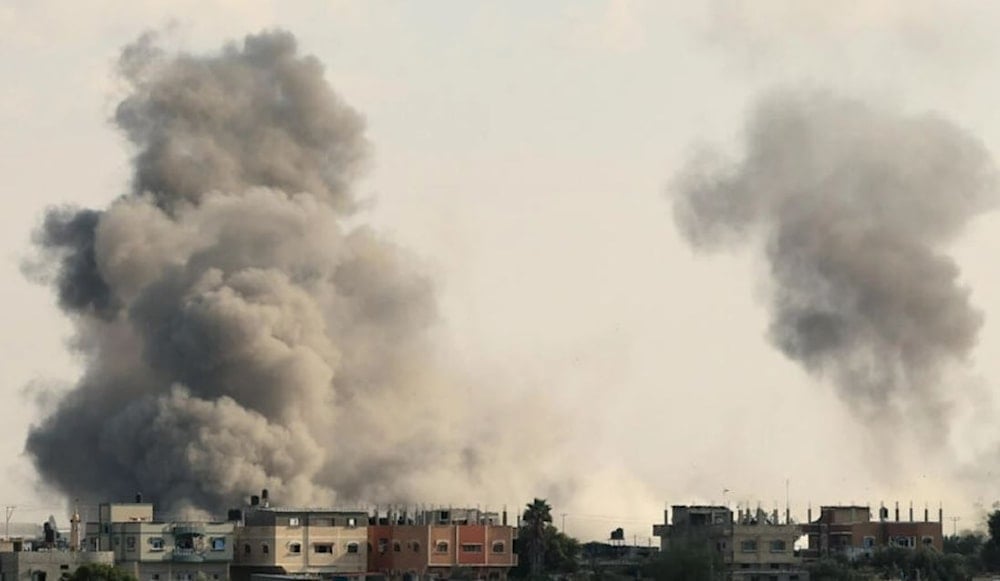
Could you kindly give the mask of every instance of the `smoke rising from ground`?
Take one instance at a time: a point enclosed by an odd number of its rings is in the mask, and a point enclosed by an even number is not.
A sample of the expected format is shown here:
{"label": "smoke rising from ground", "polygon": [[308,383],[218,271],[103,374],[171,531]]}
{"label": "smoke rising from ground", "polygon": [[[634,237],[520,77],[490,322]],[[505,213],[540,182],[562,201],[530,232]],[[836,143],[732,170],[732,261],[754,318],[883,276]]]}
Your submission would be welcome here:
{"label": "smoke rising from ground", "polygon": [[976,341],[983,317],[970,303],[968,290],[960,283],[958,266],[947,254],[947,246],[975,216],[996,206],[995,169],[983,145],[959,127],[933,115],[902,115],[861,102],[814,91],[769,93],[759,101],[749,117],[741,160],[724,164],[705,156],[689,164],[677,178],[673,188],[675,217],[683,235],[696,248],[710,250],[748,245],[761,250],[767,262],[771,310],[769,338],[784,354],[815,374],[833,381],[844,400],[863,416],[893,423],[903,415],[927,428],[943,428],[951,395],[944,380],[949,369],[964,364]]}
{"label": "smoke rising from ground", "polygon": [[286,503],[446,501],[451,490],[474,490],[489,499],[486,474],[511,458],[502,442],[474,437],[484,415],[467,413],[437,366],[428,330],[437,317],[433,286],[408,254],[365,227],[344,226],[356,203],[350,189],[368,150],[361,118],[331,91],[316,58],[298,55],[295,39],[286,32],[254,34],[214,55],[171,54],[157,47],[155,36],[147,35],[123,51],[119,65],[131,91],[118,107],[114,120],[136,149],[131,192],[102,210],[51,209],[38,236],[61,306],[72,315],[86,368],[78,383],[30,433],[26,448],[44,478],[69,495],[95,500],[126,498],[139,489],[166,511],[189,507],[216,512],[265,487]]}

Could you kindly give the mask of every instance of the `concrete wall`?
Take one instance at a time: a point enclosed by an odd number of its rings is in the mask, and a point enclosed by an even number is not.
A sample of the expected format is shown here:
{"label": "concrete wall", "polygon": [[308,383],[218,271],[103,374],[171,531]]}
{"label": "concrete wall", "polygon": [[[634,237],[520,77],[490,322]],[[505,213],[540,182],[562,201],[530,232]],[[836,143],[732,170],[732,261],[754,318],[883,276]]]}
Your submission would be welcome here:
{"label": "concrete wall", "polygon": [[273,566],[280,567],[289,573],[363,573],[367,567],[367,550],[368,534],[363,520],[358,527],[305,525],[245,526],[237,528],[234,564],[241,566]]}
{"label": "concrete wall", "polygon": [[0,553],[0,572],[3,576],[4,581],[40,581],[44,574],[44,581],[57,581],[64,576],[69,576],[81,565],[88,563],[96,563],[110,565],[114,564],[113,554],[108,552],[38,551],[36,552],[16,552]]}

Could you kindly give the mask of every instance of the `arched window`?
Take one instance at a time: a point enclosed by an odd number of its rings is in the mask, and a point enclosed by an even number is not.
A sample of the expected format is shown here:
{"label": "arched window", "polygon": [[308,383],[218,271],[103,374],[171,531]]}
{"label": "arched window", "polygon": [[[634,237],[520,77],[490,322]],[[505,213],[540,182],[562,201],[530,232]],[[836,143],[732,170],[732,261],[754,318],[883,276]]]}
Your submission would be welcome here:
{"label": "arched window", "polygon": [[289,552],[293,554],[300,554],[301,552],[301,543],[295,542],[293,542],[289,544]]}
{"label": "arched window", "polygon": [[412,545],[413,551],[415,552],[419,552],[420,550],[420,542],[418,541],[414,541]]}
{"label": "arched window", "polygon": [[359,544],[356,542],[350,542],[346,544],[347,553],[351,554],[355,554],[359,552]]}
{"label": "arched window", "polygon": [[248,543],[244,545],[244,552],[246,555],[250,555],[251,553],[251,545]]}
{"label": "arched window", "polygon": [[492,553],[503,553],[505,550],[505,543],[502,541],[496,541],[492,543]]}
{"label": "arched window", "polygon": [[447,553],[449,549],[448,541],[437,541],[435,545],[435,553]]}

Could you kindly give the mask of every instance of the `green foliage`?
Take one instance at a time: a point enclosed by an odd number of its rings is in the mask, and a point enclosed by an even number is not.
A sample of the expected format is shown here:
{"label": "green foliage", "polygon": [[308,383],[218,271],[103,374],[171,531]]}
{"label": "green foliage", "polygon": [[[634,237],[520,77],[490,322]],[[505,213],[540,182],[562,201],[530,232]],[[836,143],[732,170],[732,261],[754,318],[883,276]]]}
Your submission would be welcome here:
{"label": "green foliage", "polygon": [[723,572],[723,566],[717,552],[706,546],[693,546],[689,547],[675,547],[660,554],[658,558],[645,566],[642,572],[644,578],[650,578],[659,581],[714,581]]}
{"label": "green foliage", "polygon": [[811,581],[860,581],[870,578],[864,575],[849,564],[846,560],[830,558],[826,558],[810,564],[807,568],[809,572]]}
{"label": "green foliage", "polygon": [[983,544],[980,554],[981,562],[985,570],[990,571],[1000,571],[1000,510],[994,510],[988,515],[987,522],[989,537]]}
{"label": "green foliage", "polygon": [[944,554],[957,554],[965,556],[978,556],[985,541],[984,535],[969,532],[958,535],[945,537],[943,541]]}
{"label": "green foliage", "polygon": [[518,565],[513,574],[519,577],[543,577],[547,574],[555,573],[566,574],[575,572],[578,566],[577,561],[581,546],[577,540],[564,534],[552,525],[551,508],[544,499],[536,499],[528,504],[522,518],[522,524],[518,537]]}
{"label": "green foliage", "polygon": [[871,561],[871,565],[875,567],[884,577],[893,578],[915,579],[919,576],[922,581],[958,581],[969,579],[976,572],[975,561],[958,554],[942,554],[932,549],[925,549],[913,550],[901,548],[891,548],[876,552]]}
{"label": "green foliage", "polygon": [[519,556],[519,561],[527,561],[526,565],[532,576],[538,576],[543,573],[545,564],[546,542],[546,532],[552,521],[551,507],[545,499],[536,498],[527,505],[522,517],[522,526],[519,536],[520,543],[527,553]]}
{"label": "green foliage", "polygon": [[69,576],[68,581],[136,581],[135,577],[110,565],[94,563],[89,563],[79,566],[74,573]]}

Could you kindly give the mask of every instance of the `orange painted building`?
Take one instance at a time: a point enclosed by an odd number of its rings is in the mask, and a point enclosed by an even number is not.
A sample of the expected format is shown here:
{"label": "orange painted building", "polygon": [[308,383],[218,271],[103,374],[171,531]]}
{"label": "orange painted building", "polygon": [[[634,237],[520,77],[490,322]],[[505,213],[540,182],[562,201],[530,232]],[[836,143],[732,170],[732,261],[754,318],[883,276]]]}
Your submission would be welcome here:
{"label": "orange painted building", "polygon": [[474,509],[448,510],[426,511],[411,518],[397,515],[384,518],[374,518],[368,528],[369,548],[368,555],[369,573],[385,575],[391,579],[410,579],[429,576],[446,579],[457,569],[473,572],[477,579],[506,579],[509,570],[517,564],[517,557],[514,551],[516,528],[499,523],[495,513],[484,513]]}

